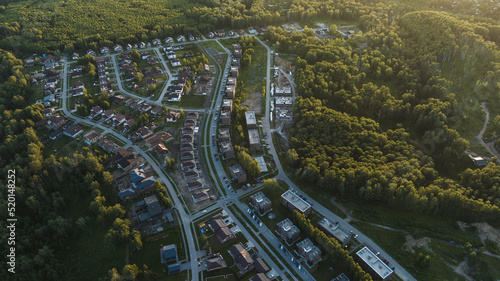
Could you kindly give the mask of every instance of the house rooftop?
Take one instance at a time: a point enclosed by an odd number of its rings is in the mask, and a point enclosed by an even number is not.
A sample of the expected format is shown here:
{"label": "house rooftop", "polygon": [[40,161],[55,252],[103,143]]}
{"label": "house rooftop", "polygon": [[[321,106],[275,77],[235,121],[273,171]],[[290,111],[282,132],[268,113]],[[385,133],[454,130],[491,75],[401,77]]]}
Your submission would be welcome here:
{"label": "house rooftop", "polygon": [[288,190],[280,196],[282,197],[282,198],[289,202],[302,212],[304,212],[309,208],[312,206],[307,202],[294,193],[290,190]]}
{"label": "house rooftop", "polygon": [[297,244],[297,246],[298,248],[303,250],[304,252],[304,257],[309,260],[313,260],[317,255],[321,255],[321,252],[318,247],[315,246],[309,238],[307,238]]}
{"label": "house rooftop", "polygon": [[283,230],[284,235],[288,237],[289,238],[293,237],[298,233],[300,233],[300,230],[293,224],[289,218],[286,218],[286,219],[276,224],[278,228]]}
{"label": "house rooftop", "polygon": [[250,145],[255,144],[260,144],[260,142],[259,131],[256,129],[250,129],[249,131],[248,129],[249,141]]}
{"label": "house rooftop", "polygon": [[251,124],[255,124],[256,126],[256,121],[255,112],[253,111],[247,111],[246,113],[245,111],[246,122],[247,126]]}
{"label": "house rooftop", "polygon": [[392,270],[369,249],[366,247],[364,247],[355,254],[366,263],[381,279],[385,279],[386,278],[393,273],[393,270]]}
{"label": "house rooftop", "polygon": [[236,164],[236,165],[229,167],[230,171],[237,177],[240,177],[238,176],[243,175],[247,173],[245,172],[240,164]]}
{"label": "house rooftop", "polygon": [[336,277],[330,281],[350,281],[350,279],[343,273],[342,273]]}

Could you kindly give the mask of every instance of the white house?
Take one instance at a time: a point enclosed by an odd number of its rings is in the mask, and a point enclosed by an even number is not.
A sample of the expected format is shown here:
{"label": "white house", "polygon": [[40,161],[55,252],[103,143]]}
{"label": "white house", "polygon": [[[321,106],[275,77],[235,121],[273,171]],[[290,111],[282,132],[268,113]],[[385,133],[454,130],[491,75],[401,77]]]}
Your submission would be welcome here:
{"label": "white house", "polygon": [[176,58],[171,60],[171,64],[173,67],[180,66],[181,64],[179,59]]}
{"label": "white house", "polygon": [[118,44],[116,44],[113,49],[114,49],[115,52],[122,52],[123,50],[123,49],[122,45]]}

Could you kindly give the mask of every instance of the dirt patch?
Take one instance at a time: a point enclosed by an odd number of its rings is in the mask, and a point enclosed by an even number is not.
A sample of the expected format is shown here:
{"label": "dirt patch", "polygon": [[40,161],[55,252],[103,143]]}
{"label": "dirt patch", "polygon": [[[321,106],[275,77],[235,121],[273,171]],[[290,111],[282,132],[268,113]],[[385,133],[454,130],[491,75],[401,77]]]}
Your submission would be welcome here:
{"label": "dirt patch", "polygon": [[287,73],[291,71],[293,75],[295,72],[295,66],[292,66],[292,63],[289,61],[282,58],[278,56],[274,56],[274,63],[275,65],[280,67],[283,71],[287,72]]}
{"label": "dirt patch", "polygon": [[407,243],[403,244],[402,249],[405,251],[411,252],[411,253],[415,254],[415,253],[414,247],[421,248],[419,247],[424,247],[427,251],[432,251],[428,245],[429,241],[430,243],[430,238],[428,237],[424,237],[419,239],[415,239],[410,235],[406,235],[406,242]]}
{"label": "dirt patch", "polygon": [[451,266],[457,274],[458,274],[462,276],[468,281],[473,281],[475,280],[466,274],[469,270],[468,261],[467,256],[457,267]]}
{"label": "dirt patch", "polygon": [[262,103],[261,105],[262,99],[262,92],[258,91],[252,91],[251,93],[247,95],[247,99],[243,102],[241,104],[242,107],[247,106],[249,111],[254,111],[256,115],[261,115],[262,113]]}
{"label": "dirt patch", "polygon": [[487,239],[491,240],[498,244],[500,244],[500,231],[498,230],[486,223],[473,223],[472,225],[476,227],[480,238],[483,243]]}

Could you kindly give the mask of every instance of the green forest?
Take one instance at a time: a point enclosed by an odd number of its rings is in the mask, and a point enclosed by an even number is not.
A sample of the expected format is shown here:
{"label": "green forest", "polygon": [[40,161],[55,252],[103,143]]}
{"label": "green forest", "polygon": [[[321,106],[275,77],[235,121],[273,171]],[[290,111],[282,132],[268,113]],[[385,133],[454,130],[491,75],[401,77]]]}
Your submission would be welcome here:
{"label": "green forest", "polygon": [[298,55],[296,81],[300,97],[296,102],[290,149],[287,153],[287,159],[301,179],[315,183],[321,188],[342,196],[369,202],[381,202],[397,208],[447,216],[468,221],[486,220],[497,224],[500,218],[498,166],[492,162],[482,170],[472,169],[471,161],[464,153],[471,145],[464,134],[478,132],[482,125],[471,118],[480,108],[479,103],[484,101],[498,113],[500,62],[498,24],[469,20],[449,14],[430,11],[409,12],[391,21],[389,13],[383,13],[384,7],[370,19],[360,17],[362,31],[347,41],[341,39],[322,41],[314,37],[314,31],[306,27],[303,33],[289,33],[279,27],[271,27],[266,36],[280,52],[294,53]]}

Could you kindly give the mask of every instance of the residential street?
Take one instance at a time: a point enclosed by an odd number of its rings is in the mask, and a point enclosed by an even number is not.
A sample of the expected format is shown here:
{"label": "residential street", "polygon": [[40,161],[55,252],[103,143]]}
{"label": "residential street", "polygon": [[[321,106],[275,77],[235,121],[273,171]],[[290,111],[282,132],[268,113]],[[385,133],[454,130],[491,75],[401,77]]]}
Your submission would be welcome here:
{"label": "residential street", "polygon": [[[165,186],[174,205],[178,211],[181,225],[185,234],[184,239],[190,260],[191,275],[190,280],[199,281],[198,252],[196,248],[196,236],[191,227],[192,222],[206,213],[221,207],[227,212],[240,228],[245,237],[254,244],[269,265],[276,270],[283,279],[287,281],[284,272],[288,272],[290,276],[296,276],[289,270],[292,269],[300,276],[300,280],[315,280],[307,270],[297,268],[288,255],[279,249],[279,241],[270,229],[265,226],[258,225],[248,214],[246,204],[239,201],[238,197],[254,190],[236,192],[226,186],[218,186],[217,177],[223,183],[222,177],[228,177],[220,161],[216,161],[214,154],[218,153],[217,146],[212,145],[210,135],[217,135],[218,111],[224,96],[219,93],[225,88],[232,53],[220,43],[218,39],[203,39],[198,42],[214,40],[219,43],[227,54],[228,58],[225,65],[220,68],[218,72],[219,79],[216,83],[214,89],[214,96],[209,108],[201,109],[184,108],[185,111],[203,111],[205,123],[200,124],[200,145],[206,156],[212,159],[213,166],[207,163],[205,168],[210,173],[221,196],[216,204],[211,205],[206,211],[191,215],[187,213],[178,197],[176,190],[158,164],[145,151],[111,128],[104,126],[93,121],[76,116],[68,108],[68,64],[64,61],[62,101],[64,115],[80,123],[98,128],[125,143],[127,147],[131,147],[145,159],[154,169]],[[341,228],[347,231],[352,231],[359,235],[357,240],[388,260],[391,267],[395,266],[395,273],[406,281],[416,280],[410,274],[369,238],[329,210],[309,197],[294,184],[287,176],[280,162],[274,143],[271,140],[269,151],[275,161],[278,173],[275,179],[282,180],[299,193],[304,194],[312,205],[314,210],[334,222],[339,222]],[[142,99],[152,104],[160,106],[173,77],[166,62],[161,55],[158,46],[155,50],[168,74],[168,78],[158,100],[153,100],[136,95],[124,89],[123,82],[121,78],[117,55],[110,55],[117,84],[120,92],[124,95],[138,99]],[[256,38],[267,50],[266,97],[264,118],[262,119],[263,129],[271,139],[272,135],[270,120],[270,110],[271,96],[270,92],[271,76],[271,49],[257,37]],[[255,233],[260,241],[256,241],[244,226],[226,206],[233,203],[240,211],[239,216],[246,216],[259,231]],[[263,249],[265,248],[275,256],[275,251],[281,255],[288,264],[281,264],[281,260],[275,257],[286,270],[281,271]],[[269,243],[262,240],[258,235],[262,233]],[[226,196],[221,190],[225,190]],[[168,107],[174,109],[179,109],[174,107]]]}

